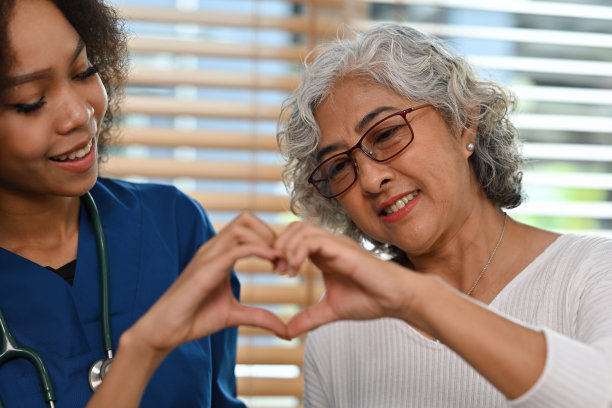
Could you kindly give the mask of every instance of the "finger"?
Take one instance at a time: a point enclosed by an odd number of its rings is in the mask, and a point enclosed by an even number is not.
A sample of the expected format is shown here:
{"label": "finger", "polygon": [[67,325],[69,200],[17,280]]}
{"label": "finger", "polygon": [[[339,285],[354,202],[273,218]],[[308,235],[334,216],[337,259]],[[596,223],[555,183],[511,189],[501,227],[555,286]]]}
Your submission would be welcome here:
{"label": "finger", "polygon": [[233,246],[248,243],[264,243],[269,246],[272,246],[276,237],[274,230],[263,221],[254,215],[248,212],[243,212],[217,233],[213,238],[209,240],[201,246],[201,251],[209,254],[213,257]]}
{"label": "finger", "polygon": [[253,244],[260,243],[271,247],[275,239],[268,234],[262,233],[263,232],[252,229],[247,225],[243,223],[234,223],[229,229],[227,227],[211,240],[203,245],[203,251],[204,251],[214,256],[234,246],[246,244]]}
{"label": "finger", "polygon": [[245,230],[250,232],[252,236],[256,236],[258,240],[265,242],[269,245],[272,246],[276,238],[276,233],[268,224],[250,212],[244,212],[235,218],[235,223]]}
{"label": "finger", "polygon": [[287,247],[292,239],[297,235],[303,232],[306,225],[306,223],[297,221],[298,222],[293,222],[288,225],[277,237],[273,245],[280,250]]}
{"label": "finger", "polygon": [[291,224],[279,237],[275,243],[275,248],[278,248],[283,254],[286,261],[289,274],[294,275],[298,273],[300,267],[307,258],[310,252],[308,242],[317,242],[317,239],[322,238],[326,233],[322,230],[305,223],[297,222]]}
{"label": "finger", "polygon": [[338,316],[332,311],[323,299],[322,301],[303,310],[294,316],[287,324],[287,336],[290,338],[294,338],[304,333],[331,322],[338,320]]}
{"label": "finger", "polygon": [[290,275],[294,275],[298,273],[301,265],[309,259],[319,267],[324,266],[333,259],[343,255],[347,248],[337,240],[337,237],[324,231],[315,230],[306,232],[297,236],[289,242],[285,248],[283,253],[287,261]]}
{"label": "finger", "polygon": [[182,294],[202,297],[205,296],[216,287],[229,278],[232,269],[237,260],[252,256],[271,261],[277,260],[280,255],[277,250],[261,244],[251,244],[232,247],[212,259],[205,255],[197,254],[179,276],[177,280],[170,288],[168,292],[171,293],[177,291]]}
{"label": "finger", "polygon": [[286,325],[273,313],[267,310],[260,308],[248,306],[238,303],[237,304],[231,314],[228,325],[233,326],[245,325],[263,328],[271,331],[281,338],[285,339],[289,339],[287,336]]}

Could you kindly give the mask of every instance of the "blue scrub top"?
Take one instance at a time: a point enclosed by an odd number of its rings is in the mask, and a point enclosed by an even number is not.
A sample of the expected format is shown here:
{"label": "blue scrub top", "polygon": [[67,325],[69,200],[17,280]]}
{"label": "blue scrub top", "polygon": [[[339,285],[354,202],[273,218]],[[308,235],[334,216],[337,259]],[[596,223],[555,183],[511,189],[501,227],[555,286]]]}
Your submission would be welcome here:
{"label": "blue scrub top", "polygon": [[[77,262],[75,278],[72,286],[54,272],[0,247],[0,305],[8,325],[17,341],[38,351],[48,365],[55,390],[57,408],[84,407],[91,395],[87,379],[91,363],[105,356],[101,332],[98,257],[93,229],[85,208],[81,205]],[[117,347],[120,334],[133,324],[175,280],[201,244],[215,234],[204,210],[194,201],[173,187],[151,184],[138,184],[100,178],[91,191],[99,211],[108,246],[111,295],[111,324],[114,346]],[[152,377],[142,399],[141,407],[245,407],[235,396],[235,379],[234,375],[237,329],[231,328],[179,347],[166,358]],[[48,407],[41,391],[36,371],[30,363],[18,358],[0,366],[0,397],[6,408]],[[239,297],[239,282],[232,273],[232,285],[235,295]]]}

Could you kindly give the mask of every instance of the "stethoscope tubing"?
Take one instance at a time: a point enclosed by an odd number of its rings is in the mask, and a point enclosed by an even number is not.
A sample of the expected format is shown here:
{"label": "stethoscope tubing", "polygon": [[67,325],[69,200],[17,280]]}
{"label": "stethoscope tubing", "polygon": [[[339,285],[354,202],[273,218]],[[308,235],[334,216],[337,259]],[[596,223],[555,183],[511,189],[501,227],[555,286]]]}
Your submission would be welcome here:
{"label": "stethoscope tubing", "polygon": [[[36,369],[38,375],[45,401],[49,403],[53,408],[53,401],[55,401],[55,394],[48,369],[41,356],[38,352],[31,348],[18,343],[10,331],[3,314],[0,309],[0,331],[2,331],[2,335],[0,338],[2,342],[0,349],[0,365],[10,360],[21,358],[27,359]],[[0,399],[0,408],[3,408],[3,404]]]}
{"label": "stethoscope tubing", "polygon": [[110,359],[111,358],[113,348],[110,321],[110,294],[109,271],[109,263],[107,246],[105,236],[103,230],[101,221],[97,207],[93,198],[88,191],[81,198],[91,219],[94,231],[98,253],[99,272],[101,289],[101,319],[104,349]]}

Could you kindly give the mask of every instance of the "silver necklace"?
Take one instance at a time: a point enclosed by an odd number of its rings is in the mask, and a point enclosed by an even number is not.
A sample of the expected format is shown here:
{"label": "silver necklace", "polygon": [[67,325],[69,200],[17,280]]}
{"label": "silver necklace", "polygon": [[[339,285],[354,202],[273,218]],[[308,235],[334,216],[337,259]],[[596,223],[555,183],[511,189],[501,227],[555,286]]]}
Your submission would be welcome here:
{"label": "silver necklace", "polygon": [[469,297],[485,273],[488,267],[492,261],[496,252],[500,245],[502,241],[504,235],[506,224],[507,218],[507,214],[506,212],[503,225],[502,230],[497,243],[490,256],[487,262],[478,276],[469,290],[465,294]]}

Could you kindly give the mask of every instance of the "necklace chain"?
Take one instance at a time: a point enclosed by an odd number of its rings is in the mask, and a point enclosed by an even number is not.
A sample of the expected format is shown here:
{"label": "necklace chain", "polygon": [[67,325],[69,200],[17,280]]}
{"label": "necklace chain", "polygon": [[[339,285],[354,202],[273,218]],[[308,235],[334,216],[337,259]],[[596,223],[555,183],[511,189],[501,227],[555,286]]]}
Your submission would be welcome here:
{"label": "necklace chain", "polygon": [[505,213],[504,221],[501,233],[498,240],[496,245],[491,254],[487,262],[469,290],[465,294],[469,297],[474,290],[485,273],[488,267],[494,258],[495,254],[501,243],[504,235],[507,219],[507,213]]}

